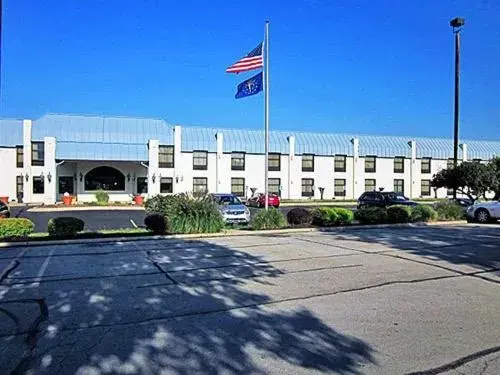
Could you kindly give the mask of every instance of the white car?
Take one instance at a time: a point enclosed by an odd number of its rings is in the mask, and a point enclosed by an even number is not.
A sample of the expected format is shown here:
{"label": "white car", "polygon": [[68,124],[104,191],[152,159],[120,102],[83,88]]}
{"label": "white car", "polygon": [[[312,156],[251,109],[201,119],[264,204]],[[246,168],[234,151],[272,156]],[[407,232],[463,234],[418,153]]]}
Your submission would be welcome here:
{"label": "white car", "polygon": [[216,203],[225,223],[230,224],[248,224],[251,218],[251,214],[249,210],[241,201],[236,195],[232,194],[213,194],[212,196],[215,202]]}
{"label": "white car", "polygon": [[467,216],[470,221],[476,221],[482,223],[486,223],[491,221],[495,221],[500,219],[500,201],[491,201],[489,202],[485,202],[477,203],[467,208]]}

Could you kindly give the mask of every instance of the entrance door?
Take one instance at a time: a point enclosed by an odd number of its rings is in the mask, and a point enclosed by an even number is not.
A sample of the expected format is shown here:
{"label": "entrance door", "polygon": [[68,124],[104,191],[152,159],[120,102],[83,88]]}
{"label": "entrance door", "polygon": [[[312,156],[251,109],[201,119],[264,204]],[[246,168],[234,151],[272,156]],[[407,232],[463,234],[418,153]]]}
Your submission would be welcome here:
{"label": "entrance door", "polygon": [[71,195],[74,195],[74,178],[71,176],[60,176],[58,180],[58,188],[59,193],[62,197],[66,192]]}
{"label": "entrance door", "polygon": [[22,204],[23,200],[24,184],[22,175],[18,176],[16,176],[16,192],[17,202]]}

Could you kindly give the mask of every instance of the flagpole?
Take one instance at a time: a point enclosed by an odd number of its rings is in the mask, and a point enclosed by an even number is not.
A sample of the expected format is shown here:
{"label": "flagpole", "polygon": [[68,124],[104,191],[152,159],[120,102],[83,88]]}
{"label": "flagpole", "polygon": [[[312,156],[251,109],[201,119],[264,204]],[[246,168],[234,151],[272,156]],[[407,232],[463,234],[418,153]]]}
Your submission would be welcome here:
{"label": "flagpole", "polygon": [[264,111],[265,133],[265,209],[268,210],[268,198],[269,194],[268,187],[268,166],[269,161],[268,157],[269,153],[269,21],[266,21],[265,26],[264,49],[263,48],[264,66],[263,72],[264,76],[263,78],[264,90]]}

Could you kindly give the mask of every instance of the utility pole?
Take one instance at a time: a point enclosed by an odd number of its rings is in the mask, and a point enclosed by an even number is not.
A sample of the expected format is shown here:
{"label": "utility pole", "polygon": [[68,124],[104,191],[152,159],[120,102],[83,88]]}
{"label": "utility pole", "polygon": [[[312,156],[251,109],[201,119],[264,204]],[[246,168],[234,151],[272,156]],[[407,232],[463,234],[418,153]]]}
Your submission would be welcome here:
{"label": "utility pole", "polygon": [[[454,89],[454,154],[453,158],[454,168],[456,168],[458,164],[458,154],[459,132],[459,100],[460,78],[460,34],[461,28],[465,23],[465,19],[457,17],[450,21],[450,25],[453,29],[453,32],[455,36],[455,66]],[[456,188],[453,192],[453,197],[456,198]]]}

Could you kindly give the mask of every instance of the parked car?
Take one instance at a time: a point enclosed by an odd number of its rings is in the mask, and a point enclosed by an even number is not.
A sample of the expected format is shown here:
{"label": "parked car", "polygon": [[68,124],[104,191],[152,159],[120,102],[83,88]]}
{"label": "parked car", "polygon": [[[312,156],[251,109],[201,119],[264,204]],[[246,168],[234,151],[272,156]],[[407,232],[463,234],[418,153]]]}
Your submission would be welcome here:
{"label": "parked car", "polygon": [[[252,197],[247,200],[247,205],[253,207],[261,207],[261,208],[265,206],[265,194],[261,193]],[[280,205],[280,198],[278,195],[274,194],[269,194],[268,197],[268,206],[278,208]]]}
{"label": "parked car", "polygon": [[466,212],[468,221],[474,221],[484,223],[500,220],[500,201],[490,201],[488,202],[482,202],[476,203],[468,207]]}
{"label": "parked car", "polygon": [[11,215],[9,207],[7,204],[1,201],[0,202],[0,218],[10,218]]}
{"label": "parked car", "polygon": [[361,195],[358,199],[358,208],[369,207],[387,207],[393,205],[401,205],[414,206],[419,205],[413,201],[401,194],[393,192],[380,192],[374,191],[372,192],[366,192]]}
{"label": "parked car", "polygon": [[213,194],[212,196],[220,211],[226,224],[248,224],[250,220],[250,211],[236,195],[232,194]]}
{"label": "parked car", "polygon": [[450,200],[454,202],[462,207],[467,208],[472,205],[473,205],[473,201],[471,199],[467,198],[451,198]]}

